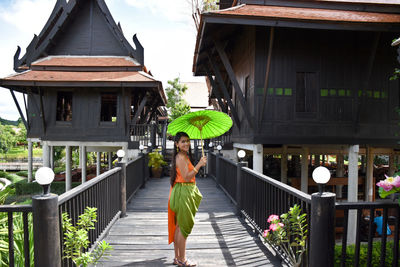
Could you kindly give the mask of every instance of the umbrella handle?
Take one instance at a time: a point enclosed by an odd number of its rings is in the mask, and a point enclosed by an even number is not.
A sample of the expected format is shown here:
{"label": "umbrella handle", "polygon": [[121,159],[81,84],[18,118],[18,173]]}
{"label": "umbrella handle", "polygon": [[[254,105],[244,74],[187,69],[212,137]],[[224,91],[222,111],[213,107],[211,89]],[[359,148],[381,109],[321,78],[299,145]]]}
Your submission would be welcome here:
{"label": "umbrella handle", "polygon": [[202,157],[204,157],[204,152],[203,141],[201,132],[200,130],[201,143],[202,153]]}

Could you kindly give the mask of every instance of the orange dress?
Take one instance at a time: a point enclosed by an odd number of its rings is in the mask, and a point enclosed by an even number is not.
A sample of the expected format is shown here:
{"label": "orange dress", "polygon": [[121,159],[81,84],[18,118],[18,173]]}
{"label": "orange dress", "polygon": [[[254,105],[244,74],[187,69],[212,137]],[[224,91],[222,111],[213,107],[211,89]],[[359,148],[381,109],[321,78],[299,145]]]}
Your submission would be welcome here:
{"label": "orange dress", "polygon": [[[170,187],[170,188],[168,204],[168,235],[169,239],[168,244],[174,242],[174,235],[176,228],[176,219],[175,212],[172,211],[170,207],[170,199],[173,186]],[[182,176],[180,171],[178,167],[176,167],[176,177],[174,185],[177,183],[187,183]],[[188,170],[189,172],[193,170],[194,166],[192,164],[189,160],[187,160],[188,164]],[[189,182],[194,184],[196,180],[194,175],[193,177]]]}

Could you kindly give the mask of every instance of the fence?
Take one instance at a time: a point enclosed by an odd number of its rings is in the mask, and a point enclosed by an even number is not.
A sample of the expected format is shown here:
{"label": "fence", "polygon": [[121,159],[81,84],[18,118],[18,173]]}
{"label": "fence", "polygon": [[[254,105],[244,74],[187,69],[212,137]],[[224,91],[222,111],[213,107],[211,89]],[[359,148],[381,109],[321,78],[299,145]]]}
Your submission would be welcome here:
{"label": "fence", "polygon": [[[29,227],[33,227],[34,234],[35,266],[74,266],[71,260],[61,260],[63,246],[62,221],[62,213],[66,212],[74,225],[86,207],[97,207],[97,220],[93,229],[89,231],[89,247],[93,247],[97,240],[101,240],[111,227],[118,217],[126,212],[126,201],[131,198],[140,187],[144,185],[148,177],[147,159],[147,155],[142,155],[134,160],[108,171],[76,187],[60,196],[50,195],[47,201],[47,196],[37,196],[33,198],[33,205],[4,205],[0,206],[0,214],[7,213],[8,227],[9,259],[9,266],[14,267],[14,240],[15,234],[13,226],[13,221],[18,213],[22,213],[24,242],[23,246],[25,262],[25,266],[30,266],[31,257],[30,251],[33,246],[29,243],[29,239],[33,237],[29,235]],[[33,214],[33,223],[28,222],[29,214]],[[54,206],[48,204],[51,202],[55,202]],[[48,236],[52,233],[57,233],[56,235]],[[18,262],[19,267],[22,262]]]}
{"label": "fence", "polygon": [[[23,265],[20,264],[24,264],[23,266],[28,267],[30,266],[30,262],[32,259],[30,254],[30,250],[29,239],[33,237],[29,236],[30,232],[29,230],[30,224],[28,220],[28,216],[32,213],[32,205],[0,205],[0,214],[7,214],[7,219],[6,216],[1,216],[0,220],[7,220],[8,246],[8,255],[9,259],[8,266],[13,267],[15,264],[15,259],[14,234],[15,230],[14,228],[15,220],[22,220],[23,228],[23,258],[24,262],[17,262],[19,267]],[[1,226],[5,226],[5,222],[1,222]]]}
{"label": "fence", "polygon": [[147,146],[150,142],[153,148],[156,147],[161,147],[165,149],[166,134],[166,130],[167,124],[134,124],[130,125],[130,129],[131,141],[137,142],[139,146],[142,145]]}
{"label": "fence", "polygon": [[[266,218],[271,214],[278,214],[286,213],[294,204],[298,204],[307,215],[309,237],[307,241],[308,254],[303,258],[303,266],[334,266],[334,262],[343,266],[390,266],[399,266],[399,243],[400,207],[398,203],[388,202],[364,202],[348,203],[344,202],[336,203],[334,194],[329,193],[309,195],[269,177],[263,175],[243,166],[243,164],[222,158],[218,153],[209,153],[209,175],[215,179],[217,183],[237,207],[239,214],[243,214],[254,227],[259,235],[267,226]],[[379,217],[382,227],[382,234],[377,235],[374,226],[374,222],[377,217],[377,212],[382,213]],[[336,250],[336,259],[334,254],[335,238],[336,236],[336,244],[341,244],[340,253]],[[350,232],[348,226],[353,224],[350,217],[354,219],[355,227]],[[356,237],[349,243],[354,243],[349,250],[348,237]],[[275,247],[276,252],[280,253],[279,248]],[[354,250],[354,255],[348,253]],[[373,253],[379,249],[379,253]]]}

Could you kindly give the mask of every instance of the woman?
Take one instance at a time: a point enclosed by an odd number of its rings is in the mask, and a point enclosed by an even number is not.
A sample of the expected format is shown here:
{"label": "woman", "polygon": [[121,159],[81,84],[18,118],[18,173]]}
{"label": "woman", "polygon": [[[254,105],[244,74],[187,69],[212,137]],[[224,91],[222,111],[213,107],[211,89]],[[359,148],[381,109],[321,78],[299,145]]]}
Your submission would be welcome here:
{"label": "woman", "polygon": [[202,157],[195,167],[192,164],[191,149],[189,136],[183,132],[178,132],[175,137],[174,147],[174,151],[172,159],[171,174],[171,184],[170,195],[168,205],[168,225],[169,243],[174,242],[175,257],[173,263],[179,266],[196,266],[196,264],[186,259],[186,239],[191,232],[194,224],[194,218],[202,198],[202,196],[195,183],[195,175],[201,167],[206,165],[207,159],[206,157]]}

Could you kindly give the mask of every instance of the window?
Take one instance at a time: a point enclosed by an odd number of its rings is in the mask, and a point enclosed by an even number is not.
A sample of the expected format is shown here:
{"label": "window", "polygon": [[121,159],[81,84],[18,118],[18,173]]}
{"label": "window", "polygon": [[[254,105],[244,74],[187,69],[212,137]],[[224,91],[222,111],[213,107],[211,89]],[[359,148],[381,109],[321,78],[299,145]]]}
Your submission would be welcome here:
{"label": "window", "polygon": [[59,121],[72,121],[72,92],[59,91],[58,93],[57,91],[57,99],[56,116],[56,120]]}
{"label": "window", "polygon": [[101,121],[104,121],[115,122],[117,117],[117,95],[116,93],[112,93],[106,92],[108,93],[102,93],[101,96]]}
{"label": "window", "polygon": [[[296,112],[317,112],[317,96],[319,92],[318,88],[317,75],[315,72],[297,72],[296,75]],[[332,94],[332,90],[330,93]]]}

